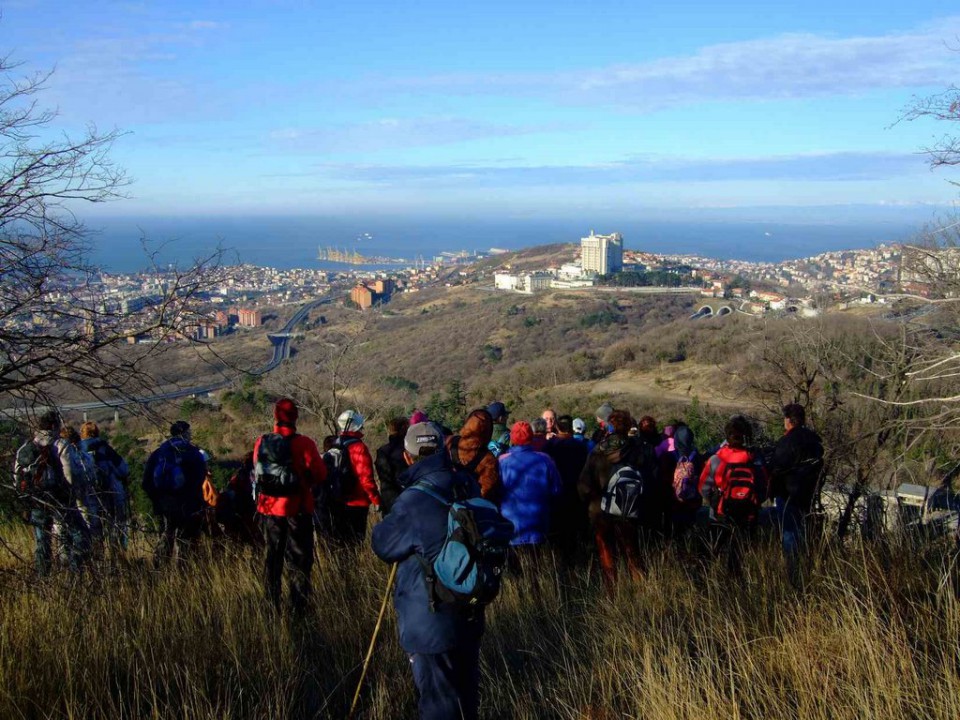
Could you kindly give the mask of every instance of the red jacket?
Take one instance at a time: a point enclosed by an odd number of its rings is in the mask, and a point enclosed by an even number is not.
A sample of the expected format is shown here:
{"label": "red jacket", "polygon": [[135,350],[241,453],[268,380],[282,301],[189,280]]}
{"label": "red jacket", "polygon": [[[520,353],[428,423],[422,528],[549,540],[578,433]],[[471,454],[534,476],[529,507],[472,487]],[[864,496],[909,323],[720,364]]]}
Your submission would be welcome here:
{"label": "red jacket", "polygon": [[[262,514],[272,516],[291,517],[301,514],[312,514],[314,510],[313,487],[326,481],[326,467],[314,441],[307,436],[296,434],[294,430],[286,426],[275,425],[272,431],[286,437],[294,435],[291,441],[292,467],[295,474],[301,481],[301,493],[287,497],[275,497],[259,494],[257,502],[257,511]],[[254,463],[258,455],[261,438],[257,438],[253,451]]]}
{"label": "red jacket", "polygon": [[[722,494],[725,488],[725,474],[726,466],[730,464],[756,464],[756,459],[754,454],[745,449],[737,449],[724,445],[709,460],[704,466],[700,478],[700,490],[701,496],[709,500],[714,493]],[[757,465],[755,475],[757,481],[759,498],[761,502],[768,496],[769,479],[765,467]]]}
{"label": "red jacket", "polygon": [[344,498],[345,505],[352,507],[368,507],[372,504],[379,506],[382,501],[374,477],[374,464],[368,448],[362,441],[363,434],[359,432],[347,432],[340,435],[342,441],[349,439],[355,439],[359,442],[350,442],[347,448],[349,460],[357,481]]}

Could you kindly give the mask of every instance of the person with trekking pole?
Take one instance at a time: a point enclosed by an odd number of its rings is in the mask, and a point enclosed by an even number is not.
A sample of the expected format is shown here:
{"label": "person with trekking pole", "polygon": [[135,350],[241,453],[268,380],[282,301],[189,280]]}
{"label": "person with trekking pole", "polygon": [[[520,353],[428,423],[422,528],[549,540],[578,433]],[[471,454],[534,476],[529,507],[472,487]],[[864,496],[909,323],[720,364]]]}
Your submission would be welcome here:
{"label": "person with trekking pole", "polygon": [[[442,431],[432,423],[412,424],[404,437],[404,456],[409,468],[400,476],[403,488],[389,515],[373,528],[372,548],[381,561],[397,564],[394,603],[398,618],[400,644],[409,657],[419,698],[419,716],[422,720],[475,719],[479,714],[480,642],[484,629],[484,608],[497,594],[513,526],[501,516],[495,504],[479,497],[479,485],[471,474],[456,470],[446,450]],[[457,584],[445,570],[459,565],[461,584]],[[464,525],[457,525],[457,518],[468,518]],[[463,568],[476,568],[476,572],[462,573]]]}

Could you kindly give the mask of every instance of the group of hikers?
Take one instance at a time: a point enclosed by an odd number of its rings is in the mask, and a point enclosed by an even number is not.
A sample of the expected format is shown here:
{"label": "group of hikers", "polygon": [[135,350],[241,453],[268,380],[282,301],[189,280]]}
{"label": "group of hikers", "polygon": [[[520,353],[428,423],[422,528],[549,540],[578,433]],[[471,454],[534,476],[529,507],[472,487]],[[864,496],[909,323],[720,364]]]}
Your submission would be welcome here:
{"label": "group of hikers", "polygon": [[[701,525],[713,549],[723,549],[730,572],[740,573],[743,545],[763,519],[779,530],[791,581],[800,582],[809,520],[823,471],[823,448],[820,437],[807,426],[803,406],[792,404],[783,407],[783,435],[769,453],[753,447],[753,425],[741,415],[729,418],[720,447],[700,453],[691,428],[679,421],[660,428],[652,416],[635,421],[629,412],[604,402],[595,413],[594,431],[588,436],[586,421],[545,409],[539,417],[509,423],[509,409],[500,401],[472,411],[456,433],[421,412],[389,421],[387,442],[372,453],[364,440],[364,416],[349,409],[336,418],[338,433],[324,438],[321,445],[297,432],[298,408],[290,398],[275,403],[273,430],[260,436],[223,493],[212,488],[205,454],[192,441],[190,424],[179,420],[146,462],[142,484],[160,524],[155,564],[186,556],[212,518],[219,530],[263,549],[264,597],[279,612],[282,608],[282,575],[287,571],[291,613],[300,617],[309,607],[316,540],[360,548],[366,541],[370,508],[381,517],[371,532],[372,552],[395,568],[395,599],[401,646],[409,654],[423,718],[478,717],[479,653],[486,605],[497,595],[503,575],[533,573],[547,557],[575,568],[592,544],[607,591],[614,591],[620,565],[639,578],[645,570],[645,558],[653,543],[683,542]],[[39,416],[35,435],[16,452],[15,475],[35,531],[37,570],[50,572],[54,539],[62,560],[74,568],[107,545],[122,553],[127,541],[129,471],[123,459],[101,438],[96,423],[84,423],[79,433],[62,425],[56,411]]]}

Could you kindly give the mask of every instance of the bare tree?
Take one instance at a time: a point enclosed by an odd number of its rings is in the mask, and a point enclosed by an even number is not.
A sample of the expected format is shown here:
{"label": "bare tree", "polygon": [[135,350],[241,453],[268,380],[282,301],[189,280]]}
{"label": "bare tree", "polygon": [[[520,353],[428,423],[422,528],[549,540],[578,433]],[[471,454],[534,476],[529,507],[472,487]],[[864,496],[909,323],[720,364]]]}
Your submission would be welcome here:
{"label": "bare tree", "polygon": [[[72,387],[96,398],[131,397],[152,387],[153,381],[144,370],[145,357],[162,350],[168,338],[184,335],[197,321],[196,302],[224,271],[221,251],[215,251],[184,268],[152,266],[153,280],[145,283],[156,289],[144,306],[132,311],[111,299],[101,271],[89,262],[90,234],[74,210],[82,203],[100,203],[120,199],[130,180],[111,160],[110,150],[123,133],[115,129],[104,133],[91,126],[78,139],[54,132],[55,112],[41,108],[37,98],[50,74],[17,76],[18,65],[5,58],[0,59],[0,397],[5,407],[18,400],[27,404],[53,401],[62,389]],[[125,352],[119,345],[129,337],[150,337],[156,342],[138,353]]]}

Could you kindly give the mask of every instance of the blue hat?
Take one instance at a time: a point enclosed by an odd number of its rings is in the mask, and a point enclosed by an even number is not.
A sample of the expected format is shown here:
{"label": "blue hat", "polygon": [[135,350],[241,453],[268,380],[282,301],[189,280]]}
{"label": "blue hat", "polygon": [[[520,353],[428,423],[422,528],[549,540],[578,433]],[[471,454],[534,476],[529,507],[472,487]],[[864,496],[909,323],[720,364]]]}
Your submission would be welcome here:
{"label": "blue hat", "polygon": [[501,417],[509,415],[509,412],[502,402],[496,401],[487,406],[487,411],[495,421]]}

